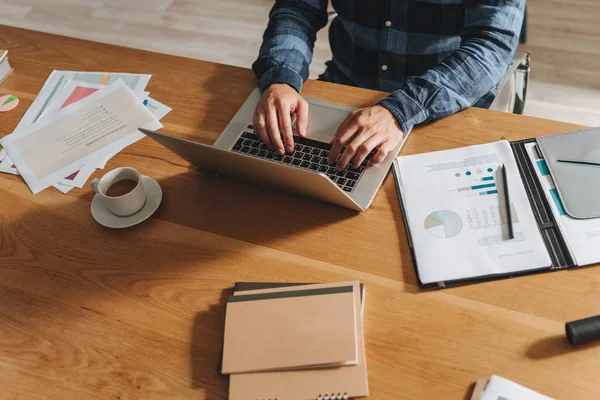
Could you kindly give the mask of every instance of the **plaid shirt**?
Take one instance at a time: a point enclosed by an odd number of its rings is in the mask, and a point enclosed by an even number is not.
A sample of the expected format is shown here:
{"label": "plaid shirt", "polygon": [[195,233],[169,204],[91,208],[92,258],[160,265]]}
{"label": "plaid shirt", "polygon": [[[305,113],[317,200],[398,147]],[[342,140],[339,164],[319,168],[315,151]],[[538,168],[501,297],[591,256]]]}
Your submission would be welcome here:
{"label": "plaid shirt", "polygon": [[[404,132],[409,132],[414,125],[447,116],[473,105],[490,107],[496,87],[507,70],[516,48],[523,18],[524,0],[332,0],[332,5],[338,15],[331,23],[329,34],[333,57],[321,79],[338,83],[391,92],[380,104],[390,110],[398,120]],[[258,58],[252,66],[262,91],[273,83],[287,83],[300,92],[303,82],[308,79],[313,47],[317,31],[328,23],[327,0],[275,0]]]}

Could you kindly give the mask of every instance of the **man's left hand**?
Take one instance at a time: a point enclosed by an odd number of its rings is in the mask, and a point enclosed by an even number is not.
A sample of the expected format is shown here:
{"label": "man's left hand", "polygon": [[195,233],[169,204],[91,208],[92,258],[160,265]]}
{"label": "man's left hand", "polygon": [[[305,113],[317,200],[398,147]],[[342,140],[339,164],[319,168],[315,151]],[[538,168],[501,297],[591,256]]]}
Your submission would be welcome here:
{"label": "man's left hand", "polygon": [[351,112],[337,130],[329,156],[328,162],[333,163],[343,150],[341,158],[337,161],[336,168],[341,171],[349,165],[353,168],[358,168],[367,156],[373,149],[378,148],[376,154],[371,158],[370,165],[375,165],[383,161],[390,151],[394,150],[402,138],[403,133],[398,122],[391,112],[383,106],[377,105]]}

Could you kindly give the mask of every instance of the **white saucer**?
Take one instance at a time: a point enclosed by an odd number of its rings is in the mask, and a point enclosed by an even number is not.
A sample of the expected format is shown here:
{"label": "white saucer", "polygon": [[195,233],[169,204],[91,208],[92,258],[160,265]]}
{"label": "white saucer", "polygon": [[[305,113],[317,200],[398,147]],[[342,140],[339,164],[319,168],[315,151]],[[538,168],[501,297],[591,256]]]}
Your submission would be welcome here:
{"label": "white saucer", "polygon": [[91,205],[91,211],[92,215],[97,222],[102,225],[109,228],[127,228],[138,224],[146,220],[157,210],[162,200],[162,191],[160,185],[154,179],[142,175],[142,179],[146,196],[146,202],[143,208],[135,214],[127,217],[120,217],[112,213],[106,206],[98,195],[94,196]]}

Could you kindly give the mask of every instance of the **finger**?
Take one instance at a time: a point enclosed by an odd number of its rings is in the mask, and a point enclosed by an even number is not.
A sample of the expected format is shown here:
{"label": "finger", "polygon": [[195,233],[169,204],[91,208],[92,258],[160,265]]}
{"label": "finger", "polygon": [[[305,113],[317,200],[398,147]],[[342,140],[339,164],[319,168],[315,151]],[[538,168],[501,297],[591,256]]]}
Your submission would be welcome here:
{"label": "finger", "polygon": [[263,111],[257,111],[254,116],[253,123],[254,128],[265,144],[270,150],[274,149],[272,142],[267,131],[266,124],[266,119]]}
{"label": "finger", "polygon": [[269,106],[267,110],[267,129],[271,140],[276,150],[280,155],[284,155],[285,153],[284,147],[279,129],[277,116],[277,112],[273,106]]}
{"label": "finger", "polygon": [[282,105],[277,108],[278,117],[280,125],[280,130],[283,134],[284,143],[288,152],[294,152],[294,144],[293,133],[291,124],[290,109],[286,106]]}
{"label": "finger", "polygon": [[371,130],[364,129],[358,133],[346,147],[336,165],[336,168],[340,171],[344,169],[354,157],[357,152],[365,146],[365,142],[370,138],[375,135],[375,131]]}
{"label": "finger", "polygon": [[[338,130],[334,139],[332,143],[332,147],[330,150],[328,158],[328,162],[331,163],[335,162],[342,151],[345,145],[349,143],[356,134],[359,129],[358,123],[352,119],[347,125],[345,120]],[[346,125],[344,129],[340,129],[345,123]]]}
{"label": "finger", "polygon": [[354,112],[349,113],[345,120],[341,123],[336,132],[336,137],[344,132],[352,122],[354,122],[357,116],[357,111],[352,111]]}
{"label": "finger", "polygon": [[381,144],[381,145],[376,153],[372,158],[369,164],[370,165],[376,165],[380,163],[388,156],[389,152],[393,151],[397,143],[396,143],[392,140],[388,140]]}
{"label": "finger", "polygon": [[298,102],[298,106],[296,112],[296,123],[298,134],[303,137],[306,137],[307,127],[308,129],[308,123],[309,107],[308,103],[304,99],[300,98]]}
{"label": "finger", "polygon": [[360,145],[358,150],[355,155],[352,159],[350,163],[352,168],[357,169],[371,152],[385,141],[384,135],[374,134],[366,140]]}

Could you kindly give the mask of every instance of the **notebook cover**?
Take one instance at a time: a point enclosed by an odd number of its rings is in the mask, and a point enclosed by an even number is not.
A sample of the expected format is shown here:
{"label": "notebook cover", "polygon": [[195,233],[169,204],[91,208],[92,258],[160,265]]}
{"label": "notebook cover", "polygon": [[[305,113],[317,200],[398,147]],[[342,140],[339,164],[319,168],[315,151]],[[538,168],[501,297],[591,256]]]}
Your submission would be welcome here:
{"label": "notebook cover", "polygon": [[[314,284],[320,284],[318,283],[296,283],[274,282],[235,282],[233,290],[234,292],[238,292],[252,290],[267,289],[289,287],[298,286],[302,286]],[[364,312],[365,304],[364,300],[366,293],[366,288],[364,284],[360,283],[359,285],[360,289],[361,311],[361,316],[364,320]],[[221,348],[221,352],[217,370],[221,374],[223,374],[222,370],[223,354],[223,348]]]}
{"label": "notebook cover", "polygon": [[[358,355],[358,365],[346,366],[336,368],[316,369],[240,374],[230,375],[229,400],[265,399],[298,400],[317,399],[326,395],[335,397],[347,395],[348,398],[357,397],[365,397],[369,395],[365,348],[362,319],[359,312],[360,308],[359,283],[354,281],[355,320],[357,333]],[[321,334],[330,334],[324,330],[321,330]]]}
{"label": "notebook cover", "polygon": [[537,138],[538,144],[553,180],[565,211],[571,218],[583,219],[596,218],[600,217],[600,165],[600,128],[593,128],[577,131]]}
{"label": "notebook cover", "polygon": [[[315,367],[333,367],[342,365],[357,364],[353,284],[344,285],[319,285],[299,286],[292,288],[249,291],[230,297],[227,306],[224,341],[223,362],[223,373],[229,374]],[[331,333],[327,335],[321,335],[321,329]]]}

